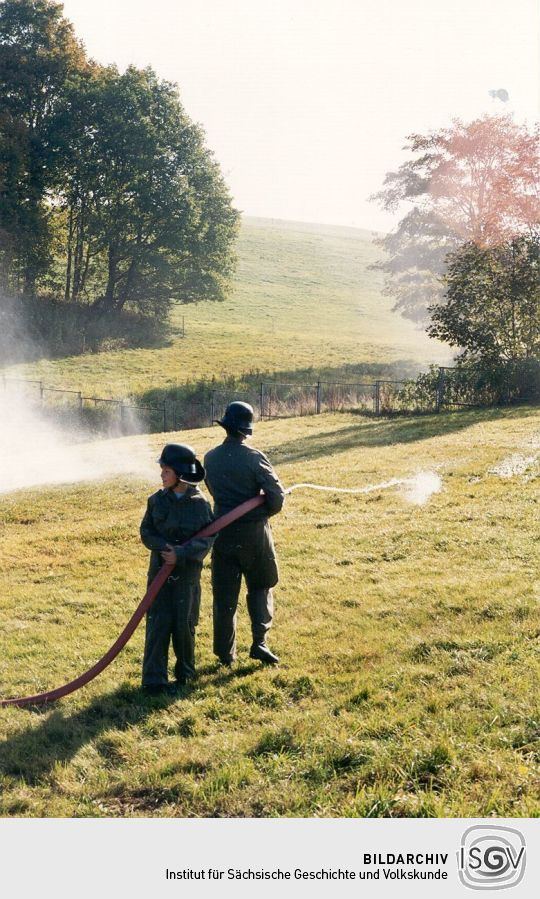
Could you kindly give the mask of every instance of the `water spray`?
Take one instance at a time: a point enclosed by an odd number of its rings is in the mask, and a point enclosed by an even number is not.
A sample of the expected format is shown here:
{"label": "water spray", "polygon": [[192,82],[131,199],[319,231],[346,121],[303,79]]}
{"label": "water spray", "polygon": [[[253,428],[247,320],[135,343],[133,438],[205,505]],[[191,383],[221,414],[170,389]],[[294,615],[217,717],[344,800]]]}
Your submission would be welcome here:
{"label": "water spray", "polygon": [[328,486],[305,483],[296,484],[286,490],[286,494],[291,494],[294,490],[305,489],[346,494],[367,494],[399,486],[407,487],[403,496],[410,502],[417,505],[423,505],[431,495],[440,491],[442,487],[441,477],[434,472],[428,472],[422,472],[411,478],[393,478],[388,481],[360,488],[346,488],[334,486]]}
{"label": "water spray", "polygon": [[[173,570],[175,565],[164,564],[149,586],[148,590],[118,638],[102,658],[83,674],[64,685],[52,690],[30,696],[0,700],[0,706],[24,706],[50,703],[74,692],[87,684],[101,673],[118,655],[130,639],[143,617],[154,601],[159,591]],[[423,472],[411,478],[393,478],[388,481],[360,488],[348,488],[302,483],[293,485],[286,490],[286,495],[301,489],[350,494],[366,494],[399,486],[406,486],[405,498],[416,504],[424,504],[430,495],[439,491],[442,485],[440,477],[432,472]],[[200,537],[212,536],[265,502],[265,495],[261,494],[247,501],[216,520],[191,537],[183,546]]]}
{"label": "water spray", "polygon": [[[0,393],[0,419],[2,423],[2,440],[0,444],[0,494],[30,487],[70,484],[126,474],[125,437],[95,441],[87,439],[90,435],[67,423],[63,426],[54,422],[28,401],[24,392],[11,390],[7,393]],[[150,462],[152,455],[149,439],[143,437],[136,442],[130,442],[129,459],[129,474],[142,479],[153,479],[156,466]]]}

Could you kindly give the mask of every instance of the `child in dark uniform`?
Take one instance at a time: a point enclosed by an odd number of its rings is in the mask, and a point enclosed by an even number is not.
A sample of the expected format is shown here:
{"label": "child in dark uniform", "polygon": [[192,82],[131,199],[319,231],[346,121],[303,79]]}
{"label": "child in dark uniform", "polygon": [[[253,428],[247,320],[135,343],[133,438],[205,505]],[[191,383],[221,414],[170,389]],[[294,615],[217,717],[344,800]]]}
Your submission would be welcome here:
{"label": "child in dark uniform", "polygon": [[[152,581],[164,562],[176,565],[148,611],[146,619],[146,635],[142,676],[143,689],[152,694],[174,692],[195,675],[195,628],[198,622],[200,602],[200,579],[203,560],[211,548],[214,537],[198,538],[184,547],[180,545],[212,521],[211,507],[196,485],[204,479],[205,471],[191,447],[181,444],[167,444],[160,457],[162,489],[149,497],[146,511],[140,527],[141,541],[151,552],[148,583]],[[168,653],[171,637],[176,658],[173,684],[168,683]]]}

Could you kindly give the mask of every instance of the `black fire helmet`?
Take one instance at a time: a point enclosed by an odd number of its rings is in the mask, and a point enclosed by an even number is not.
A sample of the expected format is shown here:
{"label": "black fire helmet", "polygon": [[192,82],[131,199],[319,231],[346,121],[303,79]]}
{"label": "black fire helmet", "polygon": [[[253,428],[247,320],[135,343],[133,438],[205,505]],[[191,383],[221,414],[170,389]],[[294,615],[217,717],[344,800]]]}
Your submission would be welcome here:
{"label": "black fire helmet", "polygon": [[175,444],[171,443],[166,445],[163,449],[160,457],[157,461],[162,465],[166,466],[172,469],[180,479],[189,483],[199,483],[205,478],[205,470],[201,463],[197,460],[195,452],[190,446],[183,444]]}
{"label": "black fire helmet", "polygon": [[240,401],[234,401],[228,404],[223,418],[216,422],[228,431],[235,433],[239,433],[245,436],[251,436],[253,433],[253,428],[254,410],[250,404]]}

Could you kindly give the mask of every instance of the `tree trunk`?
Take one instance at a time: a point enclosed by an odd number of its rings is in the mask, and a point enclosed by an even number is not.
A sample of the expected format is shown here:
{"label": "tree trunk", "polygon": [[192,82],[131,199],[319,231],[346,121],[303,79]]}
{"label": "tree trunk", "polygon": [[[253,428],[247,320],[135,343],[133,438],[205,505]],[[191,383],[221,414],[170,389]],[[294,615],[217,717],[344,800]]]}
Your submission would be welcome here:
{"label": "tree trunk", "polygon": [[85,215],[85,204],[83,199],[81,205],[78,219],[77,236],[75,251],[72,300],[77,303],[81,290],[82,271],[84,252],[84,237]]}
{"label": "tree trunk", "polygon": [[71,289],[72,258],[73,221],[73,208],[70,204],[68,232],[66,274],[65,285],[64,299],[67,303],[70,299]]}
{"label": "tree trunk", "polygon": [[24,271],[24,276],[23,297],[27,299],[31,299],[35,298],[36,292],[36,275],[33,267],[29,267]]}
{"label": "tree trunk", "polygon": [[89,245],[87,248],[86,255],[82,272],[81,276],[80,287],[80,293],[83,293],[84,289],[85,289],[86,281],[89,269],[89,264],[91,256],[90,251]]}
{"label": "tree trunk", "polygon": [[114,309],[114,292],[118,277],[117,266],[118,266],[117,249],[115,245],[110,244],[108,250],[108,278],[105,292],[103,296],[102,306],[107,311]]}
{"label": "tree trunk", "polygon": [[115,308],[119,311],[124,308],[125,303],[130,299],[131,288],[132,289],[136,273],[138,261],[138,257],[134,256],[131,261],[125,278],[124,284],[120,292],[120,294],[117,300]]}

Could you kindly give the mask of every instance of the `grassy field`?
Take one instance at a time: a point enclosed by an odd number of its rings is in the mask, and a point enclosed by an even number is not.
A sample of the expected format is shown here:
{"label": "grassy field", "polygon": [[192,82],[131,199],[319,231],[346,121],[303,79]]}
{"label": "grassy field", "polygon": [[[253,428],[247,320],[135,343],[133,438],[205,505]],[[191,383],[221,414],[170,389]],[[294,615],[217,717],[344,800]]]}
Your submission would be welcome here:
{"label": "grassy field", "polygon": [[[349,414],[267,422],[258,427],[256,444],[269,452],[287,486],[300,481],[358,487],[438,467],[444,488],[424,506],[411,506],[396,489],[360,496],[295,492],[273,526],[282,570],[271,642],[283,660],[273,671],[248,661],[247,613],[242,605],[239,660],[232,673],[215,667],[210,646],[210,593],[205,569],[202,620],[198,635],[199,679],[177,699],[145,698],[138,689],[143,634],[141,629],[115,663],[88,687],[50,709],[0,709],[0,816],[539,816],[540,774],[538,509],[540,410],[519,408],[410,418],[368,420]],[[106,482],[22,491],[1,497],[0,683],[3,697],[54,687],[87,668],[113,641],[142,593],[147,557],[136,536],[145,498],[154,486],[125,477]],[[219,438],[216,428],[178,435],[203,452]],[[124,438],[127,459],[143,438]],[[152,459],[161,439],[155,434],[147,451]]]}
{"label": "grassy field", "polygon": [[[392,300],[382,295],[382,277],[367,267],[379,257],[369,232],[353,229],[246,218],[243,224],[238,247],[239,266],[234,286],[228,301],[175,307],[170,335],[162,348],[152,349],[115,349],[95,355],[81,356],[10,367],[8,375],[41,379],[48,385],[84,391],[88,395],[121,397],[140,395],[153,388],[165,389],[190,379],[237,376],[250,371],[277,372],[303,368],[325,369],[337,377],[345,364],[412,362],[423,368],[430,362],[448,362],[448,351],[391,310]],[[179,337],[182,315],[185,319],[186,338]]]}

